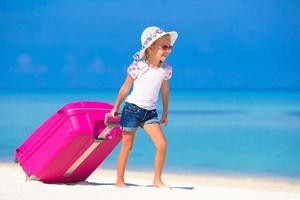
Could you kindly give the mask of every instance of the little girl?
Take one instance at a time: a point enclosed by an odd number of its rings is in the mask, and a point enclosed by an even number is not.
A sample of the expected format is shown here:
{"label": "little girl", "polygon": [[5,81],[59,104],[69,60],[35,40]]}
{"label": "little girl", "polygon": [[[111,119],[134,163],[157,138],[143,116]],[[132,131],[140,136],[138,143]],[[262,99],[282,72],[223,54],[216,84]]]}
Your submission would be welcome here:
{"label": "little girl", "polygon": [[[155,165],[153,184],[156,187],[166,187],[161,178],[166,152],[167,143],[161,128],[159,124],[167,125],[168,100],[169,96],[169,88],[168,79],[170,79],[172,74],[172,68],[164,63],[171,52],[173,46],[178,35],[176,31],[166,32],[159,28],[151,26],[145,29],[141,37],[142,49],[135,54],[133,63],[128,67],[126,80],[121,87],[112,110],[111,113],[114,117],[119,109],[119,107],[130,90],[133,83],[133,89],[129,96],[126,98],[121,117],[121,124],[123,137],[122,140],[122,146],[118,157],[117,166],[117,179],[115,185],[119,187],[126,187],[124,177],[126,165],[129,153],[132,147],[136,132],[139,126],[143,128],[153,142],[156,148]],[[157,100],[160,88],[162,92],[163,113],[159,121],[156,109]]]}

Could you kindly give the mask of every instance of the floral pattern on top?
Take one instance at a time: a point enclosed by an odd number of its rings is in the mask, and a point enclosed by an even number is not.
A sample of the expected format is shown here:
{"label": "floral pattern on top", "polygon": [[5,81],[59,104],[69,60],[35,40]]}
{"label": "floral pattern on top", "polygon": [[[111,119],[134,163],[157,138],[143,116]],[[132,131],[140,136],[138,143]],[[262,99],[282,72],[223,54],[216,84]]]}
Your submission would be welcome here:
{"label": "floral pattern on top", "polygon": [[164,80],[167,80],[171,79],[172,75],[172,66],[167,64],[166,65],[165,63],[163,67],[165,71]]}
{"label": "floral pattern on top", "polygon": [[136,60],[132,62],[127,69],[127,73],[134,79],[136,79],[141,73],[143,71],[146,69],[148,69],[148,65],[143,61],[136,61]]}
{"label": "floral pattern on top", "polygon": [[133,79],[136,79],[141,69],[141,66],[138,61],[133,61],[133,63],[128,67],[127,72]]}
{"label": "floral pattern on top", "polygon": [[[140,75],[141,75],[147,71],[149,67],[148,66],[144,61],[133,61],[133,62],[127,69],[127,73],[134,79],[135,79]],[[163,63],[162,68],[164,71],[164,80],[169,80],[172,76],[172,69],[171,65],[165,64],[164,65]]]}

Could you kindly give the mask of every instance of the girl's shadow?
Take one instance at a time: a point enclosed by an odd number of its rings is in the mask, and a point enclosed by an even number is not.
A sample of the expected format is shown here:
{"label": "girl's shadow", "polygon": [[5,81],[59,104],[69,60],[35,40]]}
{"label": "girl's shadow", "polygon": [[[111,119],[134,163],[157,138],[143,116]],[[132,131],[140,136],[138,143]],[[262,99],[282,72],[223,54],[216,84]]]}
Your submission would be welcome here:
{"label": "girl's shadow", "polygon": [[[70,183],[66,183],[66,185],[80,185],[95,186],[115,186],[115,184],[113,183],[100,183],[88,181],[80,181],[82,182]],[[143,185],[139,185],[130,183],[127,183],[126,182],[127,186],[134,187],[143,187]]]}
{"label": "girl's shadow", "polygon": [[[73,183],[69,183],[66,185],[79,185],[96,186],[113,186],[116,184],[112,183],[102,183],[87,181],[81,181],[83,182]],[[126,183],[127,186],[132,187],[155,187],[152,185],[141,185],[130,183]],[[191,190],[195,189],[194,188],[194,187],[181,186],[177,186],[175,187],[171,187],[174,189]]]}

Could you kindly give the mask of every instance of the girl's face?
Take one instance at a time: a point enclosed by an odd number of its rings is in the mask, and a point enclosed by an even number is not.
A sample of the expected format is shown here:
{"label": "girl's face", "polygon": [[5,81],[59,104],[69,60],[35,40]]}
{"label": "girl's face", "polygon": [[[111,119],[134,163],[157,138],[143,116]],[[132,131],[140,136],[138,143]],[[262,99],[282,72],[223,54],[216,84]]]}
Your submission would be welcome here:
{"label": "girl's face", "polygon": [[172,48],[171,44],[170,46],[171,41],[168,35],[167,35],[165,36],[164,36],[155,41],[149,48],[149,56],[158,61],[164,62],[171,52]]}

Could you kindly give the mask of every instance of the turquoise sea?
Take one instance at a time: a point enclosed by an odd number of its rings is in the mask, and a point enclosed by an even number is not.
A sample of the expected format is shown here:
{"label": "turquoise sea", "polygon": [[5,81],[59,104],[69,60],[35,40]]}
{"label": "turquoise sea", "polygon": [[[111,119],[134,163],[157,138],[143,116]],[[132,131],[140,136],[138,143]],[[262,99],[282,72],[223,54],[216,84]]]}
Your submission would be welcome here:
{"label": "turquoise sea", "polygon": [[[168,143],[168,150],[165,171],[188,174],[200,174],[280,177],[300,179],[300,91],[252,90],[172,90],[170,98],[169,119],[169,124],[164,130]],[[94,101],[103,101],[113,103],[118,90],[100,90],[0,90],[0,162],[14,162],[14,149],[19,145],[44,121],[66,103],[85,100]],[[152,170],[155,150],[151,140],[139,129],[128,163],[128,169],[139,170]],[[100,167],[114,169],[120,144]],[[157,109],[161,112],[161,106]]]}

